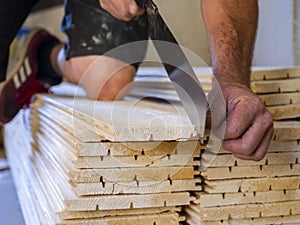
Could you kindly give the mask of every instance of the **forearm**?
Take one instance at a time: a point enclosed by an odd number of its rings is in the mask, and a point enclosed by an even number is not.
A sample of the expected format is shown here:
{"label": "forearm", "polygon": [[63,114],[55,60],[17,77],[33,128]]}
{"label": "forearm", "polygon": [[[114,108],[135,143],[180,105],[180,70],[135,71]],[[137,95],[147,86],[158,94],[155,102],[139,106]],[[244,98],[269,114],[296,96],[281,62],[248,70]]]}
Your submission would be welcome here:
{"label": "forearm", "polygon": [[201,0],[201,5],[203,18],[208,33],[213,69],[213,71],[218,80],[221,84],[232,83],[249,86],[250,78],[250,66],[251,68],[253,50],[256,33],[258,17],[258,5],[257,0]]}

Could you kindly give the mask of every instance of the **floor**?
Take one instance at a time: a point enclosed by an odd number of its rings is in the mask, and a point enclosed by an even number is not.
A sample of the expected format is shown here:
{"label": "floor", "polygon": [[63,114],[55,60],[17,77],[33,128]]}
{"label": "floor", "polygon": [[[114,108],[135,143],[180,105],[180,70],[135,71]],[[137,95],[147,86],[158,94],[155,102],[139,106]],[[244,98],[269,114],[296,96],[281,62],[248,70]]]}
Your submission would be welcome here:
{"label": "floor", "polygon": [[3,149],[0,149],[0,212],[1,224],[10,225],[21,225],[25,224],[20,206],[18,202],[18,200],[15,187],[12,178],[6,158]]}

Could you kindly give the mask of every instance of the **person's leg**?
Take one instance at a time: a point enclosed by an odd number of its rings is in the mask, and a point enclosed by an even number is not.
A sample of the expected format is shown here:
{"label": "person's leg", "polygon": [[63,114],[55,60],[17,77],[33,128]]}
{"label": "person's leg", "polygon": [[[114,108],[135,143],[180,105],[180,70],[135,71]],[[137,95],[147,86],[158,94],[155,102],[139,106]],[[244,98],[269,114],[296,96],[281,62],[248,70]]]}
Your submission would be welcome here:
{"label": "person's leg", "polygon": [[147,15],[136,18],[132,21],[128,22],[117,20],[101,8],[98,0],[68,0],[65,5],[65,15],[62,26],[68,37],[68,41],[65,50],[67,61],[61,51],[58,64],[65,77],[71,82],[81,85],[86,91],[90,98],[101,100],[113,100],[125,86],[133,80],[137,67],[144,57],[146,50],[146,41],[134,47],[130,46],[130,49],[126,48],[122,48],[114,52],[115,48],[135,41],[148,40],[147,23]]}
{"label": "person's leg", "polygon": [[60,52],[59,61],[59,65],[62,72],[67,80],[72,83],[77,84],[81,86],[85,89],[87,94],[89,98],[93,99],[102,100],[113,100],[119,95],[120,91],[126,87],[132,81],[134,77],[137,69],[133,66],[120,61],[113,58],[102,56],[88,56],[76,57],[72,58],[67,61],[65,60],[65,56],[63,52]]}

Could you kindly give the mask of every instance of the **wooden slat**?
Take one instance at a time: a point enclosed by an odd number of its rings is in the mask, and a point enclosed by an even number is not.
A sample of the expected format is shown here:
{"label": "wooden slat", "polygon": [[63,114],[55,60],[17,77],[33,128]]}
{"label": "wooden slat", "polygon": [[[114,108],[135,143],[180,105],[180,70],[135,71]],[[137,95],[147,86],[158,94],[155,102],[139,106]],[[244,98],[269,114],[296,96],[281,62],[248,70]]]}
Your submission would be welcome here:
{"label": "wooden slat", "polygon": [[70,181],[72,183],[91,183],[100,182],[101,179],[105,182],[119,181],[123,182],[138,181],[158,181],[171,179],[172,180],[193,179],[197,172],[195,172],[193,167],[169,167],[167,168],[130,168],[126,169],[122,168],[110,169],[88,169],[84,171],[79,170],[69,171]]}
{"label": "wooden slat", "polygon": [[[273,117],[274,120],[276,120],[293,119],[300,118],[300,104],[289,104],[291,105],[275,106],[268,107],[268,109],[271,113]],[[300,96],[300,91],[299,94]]]}
{"label": "wooden slat", "polygon": [[271,190],[295,190],[300,189],[300,176],[293,176],[289,177],[284,177],[262,178],[243,179],[221,180],[212,180],[210,181],[206,180],[203,188],[205,192],[210,193],[234,193],[243,192],[241,193],[250,192],[256,192],[254,191],[261,192]]}
{"label": "wooden slat", "polygon": [[190,180],[178,180],[158,181],[132,182],[121,182],[89,183],[78,183],[73,185],[72,189],[76,194],[80,196],[96,195],[100,195],[107,194],[105,195],[132,194],[167,193],[185,191],[202,191],[201,180],[199,179]]}
{"label": "wooden slat", "polygon": [[115,225],[121,225],[119,224],[125,225],[140,224],[151,225],[155,224],[160,225],[170,224],[171,225],[179,225],[179,222],[183,219],[179,217],[177,213],[164,213],[162,214],[146,215],[142,215],[113,217],[109,217],[101,219],[78,220],[67,220],[55,223],[57,224],[55,225],[67,225],[71,224],[76,225],[78,224],[83,225]]}
{"label": "wooden slat", "polygon": [[274,123],[275,133],[274,131],[274,136],[273,140],[282,141],[300,140],[300,121],[296,120],[290,120],[292,121],[288,121],[280,122],[278,121]]}
{"label": "wooden slat", "polygon": [[[146,156],[140,155],[142,156],[114,156],[92,157],[77,157],[77,159],[73,161],[75,167],[81,169],[117,168],[149,167],[159,167],[180,166],[199,166],[201,161],[196,161],[194,160],[194,155],[177,155],[155,156]],[[201,157],[199,155],[195,157]]]}
{"label": "wooden slat", "polygon": [[140,208],[166,207],[185,205],[189,205],[190,201],[190,194],[187,192],[181,192],[179,193],[166,193],[162,194],[140,195],[135,195],[129,196],[131,195],[115,196],[98,196],[94,198],[90,197],[81,198],[77,200],[65,200],[66,206],[66,210],[71,211],[82,211],[105,210],[110,210]]}
{"label": "wooden slat", "polygon": [[201,215],[202,220],[207,221],[217,220],[240,219],[266,217],[279,216],[300,215],[300,209],[299,207],[300,201],[289,201],[287,202],[268,203],[262,204],[249,204],[243,205],[227,206],[215,207],[205,208],[201,208],[197,205],[191,205],[190,207]]}
{"label": "wooden slat", "polygon": [[40,123],[39,128],[43,130],[41,134],[47,139],[48,135],[52,135],[53,139],[59,140],[60,144],[70,151],[75,155],[79,157],[90,156],[113,156],[148,155],[150,156],[174,154],[190,154],[194,150],[196,154],[200,154],[201,150],[206,148],[206,145],[201,143],[200,141],[173,141],[131,142],[110,142],[104,141],[88,142],[86,143],[79,140],[71,133],[59,124],[54,121],[55,120],[45,119],[43,115],[39,115],[40,119],[41,119]]}
{"label": "wooden slat", "polygon": [[267,69],[254,68],[251,74],[251,81],[266,80],[283,79],[287,79],[300,77],[300,67],[291,67],[289,68],[271,68]]}
{"label": "wooden slat", "polygon": [[58,115],[57,119],[61,122],[68,121],[76,130],[82,128],[82,126],[76,127],[78,121],[74,121],[75,116],[79,120],[93,126],[93,130],[97,130],[102,133],[103,136],[107,136],[107,139],[113,141],[133,141],[164,140],[171,140],[188,139],[196,135],[194,128],[182,107],[166,104],[155,104],[144,101],[129,103],[131,102],[106,102],[94,101],[78,98],[73,99],[38,96],[37,101],[45,102],[46,103],[40,107],[38,102],[35,107],[41,108],[51,105],[60,110],[69,113],[68,118],[62,114]]}
{"label": "wooden slat", "polygon": [[168,167],[148,167],[126,168],[118,167],[120,168],[90,169],[76,169],[69,158],[65,158],[61,155],[51,154],[51,148],[46,144],[44,139],[39,139],[39,148],[47,157],[53,165],[58,165],[57,169],[61,175],[62,174],[69,179],[71,183],[86,183],[113,182],[129,182],[133,181],[137,182],[144,181],[159,181],[170,180],[193,179],[195,175],[199,174],[199,171],[195,171],[193,166],[179,167],[174,166]]}
{"label": "wooden slat", "polygon": [[[271,141],[268,150],[268,152],[277,152],[275,153],[282,152],[296,152],[300,151],[300,140],[292,140],[288,141]],[[229,152],[221,148],[219,152],[219,154],[228,154]],[[288,131],[288,128],[287,129]],[[276,133],[276,130],[275,131]]]}
{"label": "wooden slat", "polygon": [[205,172],[204,170],[202,173],[203,177],[208,180],[220,180],[240,178],[255,178],[262,177],[260,178],[272,177],[295,176],[300,176],[300,164],[296,164],[294,165],[275,165],[253,166],[247,166],[231,167],[227,167],[207,168]]}
{"label": "wooden slat", "polygon": [[[300,149],[299,152],[293,152],[267,153],[265,157],[260,161],[258,162],[246,160],[242,160],[235,157],[234,155],[230,154],[220,154],[216,155],[213,157],[209,154],[208,158],[213,158],[209,166],[210,168],[217,167],[226,167],[243,166],[247,166],[268,165],[273,165],[296,164],[300,163]],[[206,156],[207,153],[203,153],[202,156],[202,161],[205,160]]]}
{"label": "wooden slat", "polygon": [[266,106],[276,106],[283,105],[296,104],[300,104],[300,92],[297,92],[293,93],[285,93],[273,94],[269,94],[259,95],[263,102]]}
{"label": "wooden slat", "polygon": [[300,200],[300,189],[297,190],[293,190],[271,191],[260,192],[256,191],[254,192],[240,193],[234,193],[212,194],[208,194],[204,192],[197,192],[194,194],[197,199],[193,203],[199,204],[202,208],[222,206],[238,205],[251,204],[262,204],[280,202],[284,202]]}
{"label": "wooden slat", "polygon": [[296,92],[300,92],[300,79],[298,78],[294,78],[296,79],[277,80],[257,81],[255,81],[251,82],[251,88],[254,92],[258,94],[265,93],[277,93]]}
{"label": "wooden slat", "polygon": [[77,211],[71,212],[65,211],[57,213],[62,220],[79,219],[94,219],[108,217],[132,216],[141,215],[151,215],[171,212],[175,213],[176,212],[180,212],[182,208],[176,207],[163,207],[161,208],[151,208],[139,209],[119,210],[109,210],[105,211],[105,210],[101,211],[97,210],[98,211]]}
{"label": "wooden slat", "polygon": [[205,225],[248,225],[269,224],[273,224],[294,225],[298,225],[300,222],[300,215],[290,215],[292,216],[287,216],[267,217],[258,218],[246,219],[238,219],[234,220],[234,219],[229,220],[211,221],[203,221],[199,220],[195,221],[193,216],[191,217],[187,216],[187,224],[192,225],[200,225],[198,224]]}

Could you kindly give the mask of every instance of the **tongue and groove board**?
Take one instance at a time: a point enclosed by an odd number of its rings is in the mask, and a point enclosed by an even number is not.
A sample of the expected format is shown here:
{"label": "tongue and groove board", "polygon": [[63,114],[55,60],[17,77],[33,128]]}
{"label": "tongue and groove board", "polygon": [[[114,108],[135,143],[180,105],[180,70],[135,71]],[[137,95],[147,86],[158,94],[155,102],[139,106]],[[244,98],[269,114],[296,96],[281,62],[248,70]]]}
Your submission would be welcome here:
{"label": "tongue and groove board", "polygon": [[300,78],[300,67],[292,67],[290,68],[254,68],[251,75],[251,81],[271,80],[278,80],[294,78]]}
{"label": "tongue and groove board", "polygon": [[300,104],[300,92],[296,92],[292,93],[287,93],[275,94],[271,94],[259,95],[263,102],[267,107],[273,106],[277,106],[295,104]]}
{"label": "tongue and groove board", "polygon": [[253,91],[256,92],[273,115],[275,131],[267,153],[264,159],[258,162],[239,160],[230,153],[223,149],[216,153],[209,151],[202,151],[200,165],[204,165],[201,171],[202,183],[203,190],[199,192],[191,192],[196,199],[188,206],[184,207],[186,223],[190,225],[215,225],[234,224],[238,225],[261,224],[300,224],[300,157],[300,126],[299,122],[300,114],[299,108],[300,96],[300,68],[288,68],[275,70],[253,71],[251,79],[251,86]]}
{"label": "tongue and groove board", "polygon": [[[138,156],[142,155],[151,156],[163,155],[180,154],[190,154],[193,150],[196,154],[200,154],[200,151],[206,147],[206,146],[199,141],[186,141],[182,142],[172,141],[154,141],[148,142],[144,141],[140,142],[115,142],[105,141],[83,142],[77,138],[79,136],[75,136],[72,130],[68,130],[58,122],[42,114],[38,115],[39,120],[38,126],[35,124],[32,125],[32,129],[45,131],[41,135],[46,135],[48,134],[52,136],[54,140],[56,140],[70,152],[79,157],[106,156]],[[32,110],[35,112],[35,109]]]}
{"label": "tongue and groove board", "polygon": [[[296,118],[300,118],[300,104],[289,104],[291,105],[278,106],[274,106],[268,107],[268,109],[271,113],[273,115],[273,119],[276,120],[292,119]],[[300,95],[300,91],[299,94]],[[298,97],[300,98],[300,96]]]}
{"label": "tongue and groove board", "polygon": [[287,121],[278,121],[274,122],[274,126],[275,130],[273,138],[273,140],[280,141],[295,141],[300,140],[300,121],[298,120],[291,120]]}
{"label": "tongue and groove board", "polygon": [[224,193],[234,193],[259,192],[263,192],[271,190],[277,191],[292,190],[296,190],[300,189],[300,176],[290,176],[286,177],[256,178],[237,179],[225,180],[208,180],[204,182],[203,189],[205,193],[217,194]]}
{"label": "tongue and groove board", "polygon": [[[119,102],[103,102],[95,101],[79,98],[70,98],[47,96],[37,96],[36,104],[32,107],[38,107],[39,112],[47,115],[51,118],[54,112],[57,112],[54,119],[69,130],[73,130],[75,136],[84,142],[93,141],[107,140],[115,142],[142,141],[157,141],[180,140],[189,139],[193,138],[197,139],[197,135],[195,130],[182,106],[178,106],[167,104],[150,103],[146,101],[130,102],[121,101]],[[92,137],[88,136],[92,133],[94,134]]]}
{"label": "tongue and groove board", "polygon": [[[279,224],[290,225],[298,225],[300,222],[300,216],[296,215],[289,215],[287,216],[267,217],[256,218],[246,219],[234,219],[215,221],[201,221],[201,225],[258,225],[262,224],[267,225]],[[196,213],[195,212],[191,212],[189,213],[191,214],[186,216],[186,220],[187,224],[192,225],[199,225],[199,220],[200,216]],[[189,216],[192,215],[194,216]]]}
{"label": "tongue and groove board", "polygon": [[[132,224],[177,224],[185,218],[179,216],[178,211],[181,209],[177,206],[189,204],[191,199],[190,193],[183,191],[164,193],[163,186],[161,188],[163,193],[147,193],[135,195],[131,194],[109,195],[91,195],[84,197],[80,197],[73,192],[71,186],[65,180],[66,178],[63,173],[58,172],[59,165],[51,158],[50,154],[44,155],[43,151],[37,150],[29,143],[29,131],[24,129],[23,118],[19,117],[12,126],[7,128],[6,136],[7,140],[11,140],[16,136],[20,137],[17,141],[13,142],[7,146],[9,157],[14,173],[14,177],[18,185],[19,197],[23,199],[21,202],[26,219],[28,224]],[[21,153],[19,146],[25,146]],[[23,129],[20,129],[20,125],[23,125]],[[132,185],[132,183],[127,183],[127,185]],[[18,126],[17,133],[15,131]]]}
{"label": "tongue and groove board", "polygon": [[[180,224],[184,219],[187,224],[271,224],[275,223],[292,224],[299,224],[299,191],[300,187],[299,148],[300,135],[299,130],[298,108],[299,102],[297,84],[292,85],[288,91],[287,84],[300,78],[296,70],[277,70],[273,77],[271,72],[261,72],[252,77],[253,83],[265,103],[271,110],[275,119],[283,119],[292,118],[293,120],[275,122],[275,133],[268,152],[264,160],[257,162],[239,160],[223,149],[219,152],[206,170],[200,172],[198,168],[209,152],[205,150],[205,139],[199,140],[182,107],[179,103],[169,104],[161,102],[136,101],[132,103],[116,102],[112,104],[108,102],[96,102],[80,98],[71,98],[59,96],[38,96],[31,109],[31,117],[30,121],[22,114],[9,128],[5,138],[13,141],[8,146],[9,156],[17,185],[21,203],[28,224],[151,224]],[[163,90],[157,79],[154,86],[145,87],[146,94],[154,93],[161,97],[168,96],[177,102],[174,90],[169,89]],[[24,121],[31,131],[26,135]],[[137,97],[142,90],[141,86],[137,85]],[[19,150],[25,144],[28,153]],[[212,79],[208,76],[202,80],[209,85],[206,79]],[[148,78],[140,81],[147,85]],[[179,216],[182,206],[185,212]],[[268,92],[275,89],[275,93]],[[295,111],[290,110],[295,106]],[[20,124],[24,127],[20,130]]]}
{"label": "tongue and groove board", "polygon": [[196,205],[190,205],[190,209],[198,213],[203,220],[208,221],[224,220],[233,219],[247,219],[265,217],[283,216],[296,215],[300,215],[300,209],[299,207],[300,201],[290,201],[284,202],[285,201],[281,202],[274,203],[254,204],[241,204],[234,206],[225,206],[215,207],[201,208]]}
{"label": "tongue and groove board", "polygon": [[[32,209],[28,209],[25,203],[21,205],[28,212],[27,217],[36,214],[36,224],[178,224],[185,218],[178,216],[182,206],[187,205],[194,199],[188,191],[202,191],[200,172],[196,169],[200,164],[200,153],[205,150],[205,140],[200,140],[192,134],[194,127],[189,123],[183,126],[185,130],[182,133],[178,110],[174,115],[166,112],[168,107],[158,105],[148,109],[149,103],[144,104],[135,112],[164,119],[164,124],[156,122],[150,135],[145,133],[140,135],[141,139],[120,132],[142,132],[144,125],[149,124],[144,117],[137,120],[130,129],[118,127],[118,131],[114,130],[109,113],[112,109],[107,108],[108,103],[104,103],[103,109],[98,107],[95,111],[102,110],[103,116],[95,121],[88,112],[88,103],[82,104],[85,100],[81,98],[75,111],[72,105],[73,98],[42,96],[38,96],[28,116],[28,110],[18,117],[8,130],[7,139],[13,140],[14,135],[21,137],[16,142],[12,142],[9,148],[12,168],[17,171],[14,179],[21,179],[21,187],[26,187],[31,196],[36,196],[32,200]],[[119,116],[123,113],[128,117],[127,111],[133,110],[131,105],[116,109]],[[18,155],[18,146],[23,146],[23,142],[27,143],[28,150]],[[23,129],[17,133],[12,132],[19,124],[23,125]],[[25,121],[29,130],[24,133],[25,127]],[[165,132],[165,127],[169,127],[169,131]]]}

